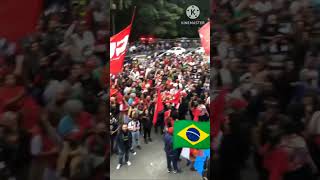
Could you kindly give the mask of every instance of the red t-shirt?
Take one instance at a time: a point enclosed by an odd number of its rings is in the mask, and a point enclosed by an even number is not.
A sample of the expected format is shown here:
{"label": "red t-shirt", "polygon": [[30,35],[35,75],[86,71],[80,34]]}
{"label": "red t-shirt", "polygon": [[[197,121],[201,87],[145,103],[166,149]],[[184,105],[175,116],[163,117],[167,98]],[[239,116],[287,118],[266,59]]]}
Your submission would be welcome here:
{"label": "red t-shirt", "polygon": [[195,118],[192,120],[197,121],[199,120],[199,116],[201,112],[201,110],[200,109],[196,107],[197,108],[193,108],[192,113],[194,117]]}
{"label": "red t-shirt", "polygon": [[289,167],[289,156],[287,152],[282,148],[281,147],[277,147],[274,149],[270,150],[269,145],[265,145],[263,148],[263,163],[264,167],[268,170],[269,174],[269,180],[282,180],[283,175],[288,171]]}
{"label": "red t-shirt", "polygon": [[139,104],[140,100],[138,97],[135,97],[134,102],[133,100],[132,106],[134,106],[138,104]]}

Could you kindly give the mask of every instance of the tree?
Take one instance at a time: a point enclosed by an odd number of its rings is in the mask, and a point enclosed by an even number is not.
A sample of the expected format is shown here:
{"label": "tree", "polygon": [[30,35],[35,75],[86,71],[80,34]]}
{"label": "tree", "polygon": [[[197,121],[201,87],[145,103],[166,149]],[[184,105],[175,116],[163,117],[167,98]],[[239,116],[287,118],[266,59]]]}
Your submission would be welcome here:
{"label": "tree", "polygon": [[177,22],[183,13],[183,9],[176,5],[165,0],[159,0],[155,2],[141,1],[137,4],[137,13],[136,24],[138,24],[136,27],[139,33],[144,34],[151,34],[161,38],[178,37]]}
{"label": "tree", "polygon": [[185,14],[185,10],[189,5],[193,4],[197,5],[201,9],[201,13],[199,19],[205,21],[210,15],[210,8],[209,1],[189,0],[137,0],[110,0],[119,6],[116,11],[116,31],[118,32],[130,23],[133,11],[133,7],[136,6],[136,14],[134,22],[134,26],[131,37],[136,38],[142,35],[153,35],[160,38],[192,37],[198,37],[198,28],[202,25],[195,25],[186,27],[185,25],[181,25],[181,20],[188,20],[188,18]]}

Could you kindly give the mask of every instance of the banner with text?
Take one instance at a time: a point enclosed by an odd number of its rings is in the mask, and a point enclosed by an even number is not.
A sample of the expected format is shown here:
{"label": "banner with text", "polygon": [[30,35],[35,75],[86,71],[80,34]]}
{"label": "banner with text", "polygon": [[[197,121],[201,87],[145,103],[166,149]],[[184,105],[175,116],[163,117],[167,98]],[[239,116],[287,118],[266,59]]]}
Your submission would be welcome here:
{"label": "banner with text", "polygon": [[128,45],[131,28],[131,24],[117,34],[111,37],[110,40],[110,73],[113,74],[118,74],[118,73],[122,72],[123,68],[124,59],[126,54],[127,45]]}

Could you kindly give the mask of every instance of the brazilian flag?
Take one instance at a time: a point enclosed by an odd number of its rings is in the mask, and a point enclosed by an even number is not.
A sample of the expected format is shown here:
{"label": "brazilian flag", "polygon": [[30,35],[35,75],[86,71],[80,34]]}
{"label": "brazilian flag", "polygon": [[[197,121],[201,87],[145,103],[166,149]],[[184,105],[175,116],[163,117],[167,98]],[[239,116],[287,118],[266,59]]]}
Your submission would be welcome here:
{"label": "brazilian flag", "polygon": [[179,120],[181,121],[176,121],[174,122],[173,135],[173,147],[174,149],[183,147],[187,147],[197,149],[209,149],[210,147],[210,122],[198,122],[187,120]]}

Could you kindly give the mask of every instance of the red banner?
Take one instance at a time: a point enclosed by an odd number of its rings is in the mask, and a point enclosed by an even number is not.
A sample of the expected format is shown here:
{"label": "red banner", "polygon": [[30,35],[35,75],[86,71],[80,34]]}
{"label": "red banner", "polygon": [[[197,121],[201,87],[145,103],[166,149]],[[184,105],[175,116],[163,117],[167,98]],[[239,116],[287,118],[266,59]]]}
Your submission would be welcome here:
{"label": "red banner", "polygon": [[227,89],[223,89],[215,99],[211,101],[210,106],[210,111],[211,111],[210,115],[211,131],[211,136],[212,134],[215,138],[218,134],[220,130],[222,123],[223,123],[225,106],[226,106],[226,102],[225,98],[228,92]]}
{"label": "red banner", "polygon": [[110,73],[113,74],[117,74],[123,71],[123,65],[127,47],[129,39],[131,28],[131,24],[117,34],[111,37],[110,40]]}
{"label": "red banner", "polygon": [[162,96],[160,92],[160,90],[158,90],[157,95],[157,100],[154,113],[153,120],[153,125],[156,125],[157,121],[157,117],[159,112],[161,112],[164,108],[162,100]]}
{"label": "red banner", "polygon": [[24,1],[18,0],[0,0],[0,36],[8,39],[11,41],[17,41],[31,33],[32,33],[36,30],[36,26],[39,20],[40,15],[42,10],[42,0],[27,0],[29,1],[23,0]]}
{"label": "red banner", "polygon": [[210,55],[210,22],[208,22],[199,29],[199,34],[201,41],[202,46],[204,49],[206,54],[209,55]]}

